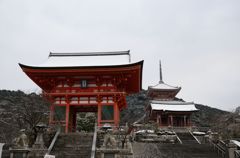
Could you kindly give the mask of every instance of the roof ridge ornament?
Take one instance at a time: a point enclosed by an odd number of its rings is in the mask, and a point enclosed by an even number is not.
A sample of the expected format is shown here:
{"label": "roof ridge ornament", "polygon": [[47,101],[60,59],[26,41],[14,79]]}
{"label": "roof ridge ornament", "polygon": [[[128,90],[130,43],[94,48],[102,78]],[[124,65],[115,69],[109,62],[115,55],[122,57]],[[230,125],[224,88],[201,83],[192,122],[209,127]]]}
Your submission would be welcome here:
{"label": "roof ridge ornament", "polygon": [[[101,52],[70,52],[66,53],[52,52],[49,53],[49,57],[60,57],[75,56],[102,56],[117,55],[128,55],[129,57],[130,58],[130,50],[126,50],[128,51],[117,51]],[[129,62],[130,60],[129,58]]]}
{"label": "roof ridge ornament", "polygon": [[162,77],[162,73],[161,60],[159,60],[159,67],[160,71],[159,69],[160,73],[160,77],[159,84],[164,83]]}

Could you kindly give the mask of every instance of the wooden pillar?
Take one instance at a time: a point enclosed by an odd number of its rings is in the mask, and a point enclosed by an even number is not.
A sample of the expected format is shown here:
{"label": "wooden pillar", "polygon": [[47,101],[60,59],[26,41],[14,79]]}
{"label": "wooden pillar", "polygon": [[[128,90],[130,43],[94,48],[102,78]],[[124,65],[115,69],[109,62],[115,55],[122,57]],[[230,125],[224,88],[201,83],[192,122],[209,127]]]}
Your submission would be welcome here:
{"label": "wooden pillar", "polygon": [[178,124],[177,125],[181,127],[182,125],[182,118],[180,117],[178,117]]}
{"label": "wooden pillar", "polygon": [[187,126],[186,117],[186,115],[184,115],[184,127]]}
{"label": "wooden pillar", "polygon": [[159,125],[162,126],[162,122],[161,113],[159,116]]}
{"label": "wooden pillar", "polygon": [[168,114],[167,119],[167,125],[170,126],[170,122],[169,124],[170,120],[170,116]]}
{"label": "wooden pillar", "polygon": [[156,121],[159,126],[159,114],[157,114],[157,118]]}
{"label": "wooden pillar", "polygon": [[169,122],[171,122],[171,126],[173,126],[173,116],[171,114],[170,117],[171,121]]}
{"label": "wooden pillar", "polygon": [[65,129],[65,133],[68,133],[69,127],[69,116],[70,106],[68,100],[66,106],[65,120],[66,124]]}
{"label": "wooden pillar", "polygon": [[191,115],[189,115],[187,121],[188,119],[188,126],[191,126]]}

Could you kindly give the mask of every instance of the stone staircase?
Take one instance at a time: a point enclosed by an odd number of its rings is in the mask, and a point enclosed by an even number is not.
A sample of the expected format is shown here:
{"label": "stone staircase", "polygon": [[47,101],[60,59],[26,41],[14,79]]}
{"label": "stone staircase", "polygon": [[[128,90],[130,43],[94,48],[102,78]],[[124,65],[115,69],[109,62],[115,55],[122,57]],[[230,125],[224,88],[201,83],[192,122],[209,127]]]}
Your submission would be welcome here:
{"label": "stone staircase", "polygon": [[189,133],[191,132],[178,132],[176,133],[179,138],[182,142],[182,144],[198,144],[197,140]]}
{"label": "stone staircase", "polygon": [[213,150],[213,148],[208,144],[181,144],[153,143],[141,143],[135,142],[133,144],[134,158],[146,158],[150,157],[163,158],[221,158],[221,156],[216,154],[218,153],[217,152]]}
{"label": "stone staircase", "polygon": [[93,139],[93,133],[70,133],[66,134],[60,134],[55,144],[51,153],[49,154],[57,156],[55,157],[57,158],[90,158],[91,154],[92,143]]}

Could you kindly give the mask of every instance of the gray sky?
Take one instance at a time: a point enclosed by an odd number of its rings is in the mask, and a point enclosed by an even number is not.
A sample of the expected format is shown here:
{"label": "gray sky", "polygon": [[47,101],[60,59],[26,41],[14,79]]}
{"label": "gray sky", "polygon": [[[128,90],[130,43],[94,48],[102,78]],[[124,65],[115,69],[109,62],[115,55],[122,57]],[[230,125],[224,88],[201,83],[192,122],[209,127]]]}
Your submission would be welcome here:
{"label": "gray sky", "polygon": [[25,64],[39,64],[45,61],[50,51],[57,52],[107,51],[118,50],[131,50],[132,58],[133,61],[144,60],[143,85],[145,89],[150,85],[156,85],[159,79],[158,59],[162,59],[163,76],[163,80],[167,83],[174,86],[180,86],[183,88],[177,96],[186,100],[209,105],[215,107],[227,110],[233,110],[236,106],[240,106],[240,5],[240,0],[224,0],[132,0],[98,0],[94,1],[90,0],[83,1],[77,0],[43,0],[39,1],[29,0],[0,0],[0,70],[1,74],[0,81],[0,89],[23,90],[26,92],[36,91],[38,88],[21,70],[18,65],[18,61]]}

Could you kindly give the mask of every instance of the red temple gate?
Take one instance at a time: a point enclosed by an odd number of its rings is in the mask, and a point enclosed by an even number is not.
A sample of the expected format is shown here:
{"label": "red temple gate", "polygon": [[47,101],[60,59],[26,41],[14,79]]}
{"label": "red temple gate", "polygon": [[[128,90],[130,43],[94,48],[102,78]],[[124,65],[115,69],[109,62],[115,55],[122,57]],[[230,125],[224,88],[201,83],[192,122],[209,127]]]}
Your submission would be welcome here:
{"label": "red temple gate", "polygon": [[107,123],[113,126],[119,126],[119,115],[121,110],[127,106],[126,97],[129,93],[138,93],[141,89],[143,61],[131,64],[129,51],[120,51],[118,52],[103,52],[81,53],[50,53],[47,62],[41,65],[34,66],[30,66],[19,64],[22,69],[38,86],[42,88],[44,94],[51,103],[50,110],[49,124],[55,124],[59,123],[65,127],[65,131],[66,133],[74,131],[76,128],[76,114],[79,112],[93,112],[97,113],[97,118],[98,126],[101,126]]}

